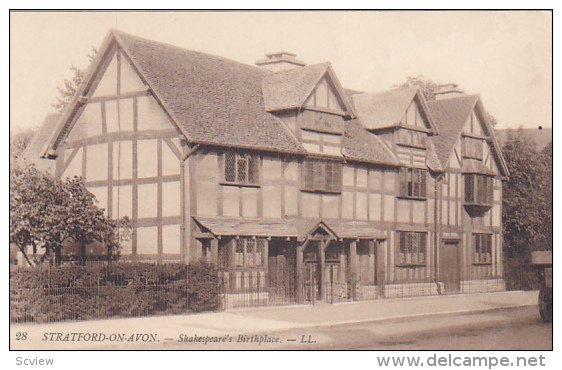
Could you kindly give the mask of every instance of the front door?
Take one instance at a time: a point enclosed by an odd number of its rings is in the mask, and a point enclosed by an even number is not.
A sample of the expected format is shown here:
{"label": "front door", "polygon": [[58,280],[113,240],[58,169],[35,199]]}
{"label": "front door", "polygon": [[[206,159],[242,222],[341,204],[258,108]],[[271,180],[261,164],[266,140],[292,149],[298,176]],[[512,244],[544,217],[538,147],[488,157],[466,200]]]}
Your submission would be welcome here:
{"label": "front door", "polygon": [[460,271],[460,243],[457,241],[449,240],[445,240],[442,244],[440,252],[440,266],[439,264],[440,272],[440,279],[444,286],[444,293],[447,294],[460,293],[460,282],[461,278]]}
{"label": "front door", "polygon": [[304,285],[305,301],[314,302],[321,298],[321,265],[317,241],[311,241],[304,251]]}

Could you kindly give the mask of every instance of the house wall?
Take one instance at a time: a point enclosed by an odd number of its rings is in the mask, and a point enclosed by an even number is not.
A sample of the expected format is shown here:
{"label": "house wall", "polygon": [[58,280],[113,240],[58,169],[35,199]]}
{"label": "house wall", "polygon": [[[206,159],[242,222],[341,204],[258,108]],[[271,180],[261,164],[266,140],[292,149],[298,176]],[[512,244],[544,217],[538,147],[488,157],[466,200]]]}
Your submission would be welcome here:
{"label": "house wall", "polygon": [[[493,184],[493,204],[491,208],[480,212],[473,212],[463,205],[464,197],[464,180],[461,170],[462,157],[461,144],[462,136],[455,145],[442,185],[443,202],[442,222],[443,235],[461,235],[462,250],[461,259],[461,278],[468,281],[473,280],[480,280],[486,278],[492,279],[501,278],[503,273],[502,228],[502,180],[489,142],[484,140],[482,163],[495,173]],[[476,264],[474,260],[474,244],[473,233],[481,233],[492,234],[492,262],[488,264]],[[463,127],[464,134],[486,137],[485,129],[475,114],[471,114]]]}
{"label": "house wall", "polygon": [[146,85],[141,81],[126,57],[117,50],[112,50],[107,65],[96,81],[86,103],[81,108],[67,137],[59,147],[59,155],[57,159],[57,175],[64,177],[82,176],[89,191],[93,193],[109,218],[116,219],[127,217],[131,220],[133,227],[131,236],[122,242],[122,254],[124,258],[161,260],[166,259],[178,259],[180,254],[180,168],[179,164],[180,150],[179,134],[159,104],[147,91]]}

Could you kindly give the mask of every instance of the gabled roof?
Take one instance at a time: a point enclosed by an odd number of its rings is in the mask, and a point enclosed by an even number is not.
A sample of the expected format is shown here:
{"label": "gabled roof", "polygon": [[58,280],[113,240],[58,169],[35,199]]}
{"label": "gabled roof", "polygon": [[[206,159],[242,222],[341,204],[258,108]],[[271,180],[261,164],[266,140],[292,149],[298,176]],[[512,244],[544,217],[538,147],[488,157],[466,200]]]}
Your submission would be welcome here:
{"label": "gabled roof", "polygon": [[[112,30],[98,54],[103,55],[115,41],[119,45],[140,75],[150,88],[154,96],[188,140],[193,143],[239,147],[291,153],[305,153],[304,149],[278,118],[266,111],[262,91],[262,79],[268,73],[256,67],[243,64],[227,59],[148,40],[118,31]],[[73,102],[74,106],[94,78],[102,58],[96,59],[86,75],[85,82]],[[61,125],[65,125],[73,113],[67,113]],[[56,141],[51,144],[56,147]]]}
{"label": "gabled roof", "polygon": [[344,136],[342,142],[342,153],[344,157],[354,160],[365,162],[382,164],[394,166],[399,165],[399,162],[392,151],[374,134],[367,131],[362,125],[359,120],[355,119],[356,120],[346,121],[344,125]]}
{"label": "gabled roof", "polygon": [[310,65],[281,72],[268,74],[263,79],[262,85],[266,111],[270,111],[299,108],[303,105],[313,89],[325,73],[329,65],[327,62],[318,64]]}
{"label": "gabled roof", "polygon": [[352,95],[353,102],[358,115],[365,127],[369,130],[394,127],[399,125],[408,107],[416,96],[434,134],[438,134],[438,130],[434,123],[433,118],[427,107],[427,105],[418,86],[410,86],[408,87],[395,89],[374,93],[370,93],[356,94]]}
{"label": "gabled roof", "polygon": [[43,149],[46,143],[48,143],[54,134],[56,126],[58,125],[61,115],[60,113],[51,113],[46,116],[23,153],[21,158],[29,163],[33,163],[37,169],[53,174],[55,170],[55,163],[56,162],[41,158]]}
{"label": "gabled roof", "polygon": [[492,142],[492,149],[500,164],[500,168],[504,175],[508,177],[509,173],[505,161],[501,153],[500,148],[484,108],[481,102],[479,95],[463,95],[450,98],[432,101],[428,102],[428,106],[441,133],[433,138],[438,158],[444,167],[447,166],[455,145],[460,138],[466,121],[471,113],[476,107],[482,113],[481,116],[484,127]]}
{"label": "gabled roof", "polygon": [[291,109],[297,109],[302,107],[320,81],[324,76],[328,76],[341,100],[347,112],[350,116],[355,117],[355,111],[344,89],[340,84],[329,62],[316,64],[275,73],[265,76],[262,84],[266,108],[269,112]]}

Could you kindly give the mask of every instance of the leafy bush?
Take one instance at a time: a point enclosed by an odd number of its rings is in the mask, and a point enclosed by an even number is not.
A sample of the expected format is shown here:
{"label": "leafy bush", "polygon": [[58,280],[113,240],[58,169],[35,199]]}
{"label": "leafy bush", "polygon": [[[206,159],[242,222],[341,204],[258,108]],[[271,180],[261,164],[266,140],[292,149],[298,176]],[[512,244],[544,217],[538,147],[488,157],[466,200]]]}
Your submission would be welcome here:
{"label": "leafy bush", "polygon": [[188,265],[178,263],[162,265],[143,263],[116,262],[111,264],[97,264],[82,266],[68,265],[47,269],[18,269],[10,272],[10,318],[12,322],[47,322],[69,320],[81,320],[114,317],[128,317],[208,311],[218,310],[220,306],[220,283],[216,267],[211,264],[199,262]]}

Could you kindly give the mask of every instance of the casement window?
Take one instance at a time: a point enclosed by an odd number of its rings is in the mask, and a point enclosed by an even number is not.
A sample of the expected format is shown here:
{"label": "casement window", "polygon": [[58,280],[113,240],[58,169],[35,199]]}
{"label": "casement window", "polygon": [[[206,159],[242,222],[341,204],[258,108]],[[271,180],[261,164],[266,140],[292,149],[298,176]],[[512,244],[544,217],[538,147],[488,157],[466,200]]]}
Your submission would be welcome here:
{"label": "casement window", "polygon": [[426,133],[412,130],[404,129],[399,129],[396,133],[396,143],[400,145],[410,146],[414,147],[423,148],[427,147],[426,139],[427,135]]}
{"label": "casement window", "polygon": [[224,182],[237,185],[242,185],[255,186],[259,185],[259,156],[254,154],[244,153],[226,152],[223,156]]}
{"label": "casement window", "polygon": [[479,174],[463,174],[465,185],[465,204],[470,205],[491,206],[493,203],[493,177]]}
{"label": "casement window", "polygon": [[235,267],[261,267],[263,264],[262,258],[262,254],[264,246],[264,240],[259,238],[240,238],[235,240]]}
{"label": "casement window", "polygon": [[428,171],[423,169],[411,168],[400,168],[400,197],[424,199],[428,196],[426,195],[427,189],[427,180],[426,180]]}
{"label": "casement window", "polygon": [[330,161],[310,160],[305,160],[303,164],[303,179],[302,190],[304,191],[332,193],[341,193],[342,183],[342,163]]}
{"label": "casement window", "polygon": [[469,137],[463,137],[462,144],[462,157],[468,158],[482,160],[483,156],[483,140],[481,139]]}
{"label": "casement window", "polygon": [[402,266],[424,266],[426,263],[426,256],[427,232],[414,232],[398,231],[398,254],[397,265]]}
{"label": "casement window", "polygon": [[492,247],[492,234],[473,233],[474,258],[474,264],[492,264],[492,253],[491,255]]}

